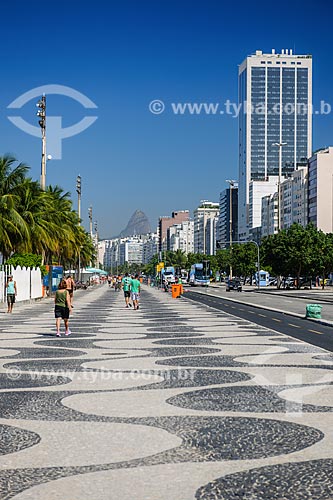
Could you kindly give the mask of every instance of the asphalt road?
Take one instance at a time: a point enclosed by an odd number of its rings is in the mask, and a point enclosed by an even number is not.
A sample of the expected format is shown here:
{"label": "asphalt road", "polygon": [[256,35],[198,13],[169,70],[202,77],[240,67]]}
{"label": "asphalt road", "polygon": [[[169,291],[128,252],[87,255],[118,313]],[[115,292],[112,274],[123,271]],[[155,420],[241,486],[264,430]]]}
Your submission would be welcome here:
{"label": "asphalt road", "polygon": [[333,353],[333,327],[311,322],[305,319],[299,318],[286,314],[250,306],[244,303],[233,302],[216,296],[211,296],[198,291],[191,290],[184,295],[185,299],[190,299],[222,311],[229,313],[257,324],[309,343],[309,344],[323,348]]}

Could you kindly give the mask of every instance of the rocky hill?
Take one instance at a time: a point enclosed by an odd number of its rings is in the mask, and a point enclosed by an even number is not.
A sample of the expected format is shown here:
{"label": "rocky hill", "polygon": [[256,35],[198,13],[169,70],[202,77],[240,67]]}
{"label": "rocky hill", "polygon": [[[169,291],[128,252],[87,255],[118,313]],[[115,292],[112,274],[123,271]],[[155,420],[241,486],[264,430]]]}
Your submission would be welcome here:
{"label": "rocky hill", "polygon": [[140,210],[136,210],[131,217],[125,229],[120,232],[119,237],[124,237],[136,235],[151,233],[151,229],[149,221],[146,215]]}

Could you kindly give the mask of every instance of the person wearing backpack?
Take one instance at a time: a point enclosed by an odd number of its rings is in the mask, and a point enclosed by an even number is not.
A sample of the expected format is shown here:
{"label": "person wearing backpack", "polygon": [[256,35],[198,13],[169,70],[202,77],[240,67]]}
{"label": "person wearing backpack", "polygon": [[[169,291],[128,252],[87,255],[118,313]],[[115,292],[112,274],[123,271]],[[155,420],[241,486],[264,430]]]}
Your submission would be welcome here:
{"label": "person wearing backpack", "polygon": [[129,276],[128,273],[125,273],[125,275],[122,280],[121,284],[124,291],[125,304],[126,308],[131,307],[132,307],[132,303],[131,305],[130,300],[131,288],[132,280]]}

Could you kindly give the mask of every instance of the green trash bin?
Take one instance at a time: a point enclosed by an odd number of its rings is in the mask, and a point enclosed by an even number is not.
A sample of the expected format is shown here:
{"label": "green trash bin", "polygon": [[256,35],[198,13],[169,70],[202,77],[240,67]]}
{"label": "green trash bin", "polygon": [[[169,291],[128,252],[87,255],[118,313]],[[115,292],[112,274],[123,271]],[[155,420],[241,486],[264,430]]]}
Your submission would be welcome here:
{"label": "green trash bin", "polygon": [[322,306],[317,304],[308,304],[306,307],[306,317],[309,318],[321,319],[321,314]]}

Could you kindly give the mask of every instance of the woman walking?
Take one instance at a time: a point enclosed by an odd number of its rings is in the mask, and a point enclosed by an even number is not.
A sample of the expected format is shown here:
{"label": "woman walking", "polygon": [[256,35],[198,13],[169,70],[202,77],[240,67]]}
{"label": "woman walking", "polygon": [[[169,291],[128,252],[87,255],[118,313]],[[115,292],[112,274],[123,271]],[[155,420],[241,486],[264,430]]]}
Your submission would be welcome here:
{"label": "woman walking", "polygon": [[65,335],[67,336],[71,334],[71,332],[69,329],[69,315],[72,309],[69,291],[67,289],[67,283],[64,278],[60,283],[57,291],[55,297],[55,309],[56,327],[57,331],[56,335],[61,337],[60,328],[61,319],[63,319],[65,327]]}
{"label": "woman walking", "polygon": [[70,301],[73,308],[73,301],[74,289],[75,285],[72,275],[68,275],[65,279],[66,283],[66,286],[68,293],[69,291]]}
{"label": "woman walking", "polygon": [[13,280],[13,276],[9,274],[7,281],[6,287],[7,301],[7,307],[8,305],[7,313],[12,313],[14,303],[16,298],[17,292],[16,282],[14,281]]}

